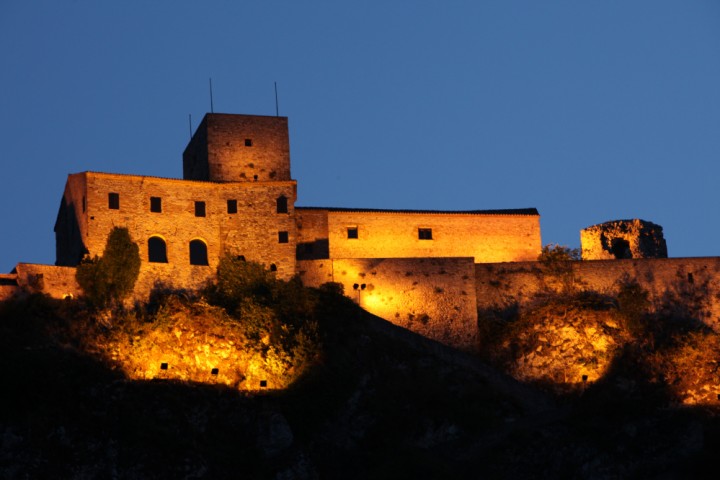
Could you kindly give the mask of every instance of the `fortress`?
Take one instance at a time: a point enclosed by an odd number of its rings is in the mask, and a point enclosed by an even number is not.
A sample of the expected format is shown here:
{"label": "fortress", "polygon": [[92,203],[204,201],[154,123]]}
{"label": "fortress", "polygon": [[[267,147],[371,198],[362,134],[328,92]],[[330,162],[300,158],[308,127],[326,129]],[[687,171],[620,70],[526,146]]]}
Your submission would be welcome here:
{"label": "fortress", "polygon": [[[291,178],[288,118],[207,113],[183,153],[183,179],[91,172],[69,174],[55,225],[56,243],[56,266],[20,263],[11,274],[0,275],[0,299],[25,291],[37,291],[60,297],[79,294],[73,269],[85,255],[102,255],[107,237],[113,227],[126,227],[140,249],[141,269],[135,291],[136,299],[146,298],[154,287],[196,289],[212,279],[221,256],[228,254],[263,264],[284,280],[299,275],[305,285],[316,286],[326,282],[342,283],[346,293],[365,309],[396,324],[459,348],[469,349],[478,342],[478,310],[521,304],[540,286],[534,279],[542,243],[538,211],[534,208],[499,210],[431,211],[296,207],[297,183]],[[718,292],[719,259],[653,259],[658,264],[643,262],[639,240],[652,243],[656,233],[645,221],[637,231],[624,227],[583,232],[583,259],[611,259],[594,262],[576,262],[577,275],[609,289],[627,275],[639,278],[659,299],[680,273],[686,283],[689,275],[708,289]],[[716,297],[703,312],[704,320],[716,324],[720,307]],[[667,257],[664,240],[659,241],[648,257]]]}

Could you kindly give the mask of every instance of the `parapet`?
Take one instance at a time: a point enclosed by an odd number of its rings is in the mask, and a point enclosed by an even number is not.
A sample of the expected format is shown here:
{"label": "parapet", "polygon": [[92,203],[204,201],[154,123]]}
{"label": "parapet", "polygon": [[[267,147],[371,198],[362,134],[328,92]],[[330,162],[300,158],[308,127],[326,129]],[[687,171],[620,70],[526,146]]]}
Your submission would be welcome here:
{"label": "parapet", "polygon": [[591,226],[581,230],[582,260],[600,260],[644,258],[668,258],[667,249],[662,227],[654,223],[638,219],[629,220],[615,220]]}

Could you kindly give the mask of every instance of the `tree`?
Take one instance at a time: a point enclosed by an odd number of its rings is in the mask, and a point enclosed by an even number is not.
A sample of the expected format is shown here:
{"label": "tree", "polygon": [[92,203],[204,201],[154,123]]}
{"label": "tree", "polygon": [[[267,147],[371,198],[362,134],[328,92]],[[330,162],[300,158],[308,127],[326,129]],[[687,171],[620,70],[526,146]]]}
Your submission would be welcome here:
{"label": "tree", "polygon": [[580,260],[580,253],[578,249],[574,249],[556,244],[549,244],[542,247],[538,260],[545,270],[545,280],[549,280],[548,284],[554,289],[558,289],[565,294],[569,294],[574,292],[578,283],[573,270],[571,262]]}
{"label": "tree", "polygon": [[108,236],[103,256],[85,260],[77,267],[76,278],[86,297],[93,306],[100,308],[119,305],[132,291],[138,278],[141,263],[138,245],[132,241],[128,229],[123,227],[114,227]]}

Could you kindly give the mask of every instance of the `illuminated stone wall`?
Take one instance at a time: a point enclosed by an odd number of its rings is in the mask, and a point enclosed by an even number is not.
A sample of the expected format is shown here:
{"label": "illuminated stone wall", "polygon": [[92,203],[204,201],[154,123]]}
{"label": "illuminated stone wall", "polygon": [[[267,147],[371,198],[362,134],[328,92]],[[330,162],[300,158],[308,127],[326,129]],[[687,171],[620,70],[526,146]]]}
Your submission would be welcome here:
{"label": "illuminated stone wall", "polygon": [[75,268],[35,264],[19,263],[16,267],[18,285],[27,293],[43,293],[55,298],[75,297],[79,294],[80,289],[75,279]]}
{"label": "illuminated stone wall", "polygon": [[288,121],[287,117],[279,117],[248,115],[207,114],[202,121],[183,154],[183,178],[190,180],[207,180],[223,182],[287,181],[291,179],[290,164]]}
{"label": "illuminated stone wall", "polygon": [[668,258],[666,242],[663,236],[663,230],[661,226],[653,223],[638,219],[631,220],[619,220],[607,222],[586,228],[580,231],[582,260],[602,260],[640,258]]}
{"label": "illuminated stone wall", "polygon": [[[693,258],[607,260],[572,262],[572,271],[578,288],[616,295],[622,282],[635,281],[649,292],[653,310],[670,311],[674,309],[682,314],[702,321],[716,330],[720,330],[720,257],[715,257]],[[519,263],[475,264],[477,283],[476,293],[479,310],[508,310],[529,305],[537,294],[558,289],[560,282],[551,275],[544,275],[541,265],[536,262]]]}
{"label": "illuminated stone wall", "polygon": [[[527,261],[536,259],[540,253],[541,245],[539,218],[538,214],[499,214],[447,212],[424,212],[333,209],[313,209],[300,207],[298,211],[299,239],[306,246],[319,244],[320,240],[326,239],[329,246],[328,258],[473,257],[478,262]],[[420,238],[423,229],[430,238]],[[299,254],[306,253],[303,246],[299,246]],[[308,256],[299,258],[324,258]],[[321,218],[323,213],[327,215],[326,219]]]}
{"label": "illuminated stone wall", "polygon": [[[296,185],[294,181],[280,182],[258,182],[216,183],[87,172],[70,176],[64,199],[66,215],[60,215],[56,230],[67,231],[77,226],[78,236],[58,236],[58,259],[71,258],[74,252],[85,248],[92,255],[102,255],[108,233],[116,226],[128,228],[132,238],[139,245],[142,266],[138,289],[147,290],[156,282],[187,288],[197,287],[213,275],[221,255],[226,251],[269,266],[275,264],[280,278],[289,278],[295,274],[295,224],[293,215]],[[154,236],[162,238],[167,244],[167,263],[148,263],[148,239]],[[207,245],[209,266],[190,265],[189,243],[197,238]],[[276,199],[284,195],[288,200],[288,213],[278,213]],[[109,193],[117,193],[119,197],[119,209],[109,209]],[[161,212],[150,212],[151,197],[161,198]],[[195,201],[205,202],[205,217],[196,216]],[[228,200],[237,200],[237,213],[228,213]],[[281,243],[279,232],[287,232],[287,243]],[[81,209],[84,197],[85,213]],[[82,241],[82,247],[72,242]]]}
{"label": "illuminated stone wall", "polygon": [[477,345],[478,337],[473,258],[428,258],[422,259],[344,259],[299,261],[298,266],[303,283],[310,286],[317,286],[326,282],[342,283],[346,295],[358,303],[363,309],[395,324],[450,346],[466,350],[473,350]]}

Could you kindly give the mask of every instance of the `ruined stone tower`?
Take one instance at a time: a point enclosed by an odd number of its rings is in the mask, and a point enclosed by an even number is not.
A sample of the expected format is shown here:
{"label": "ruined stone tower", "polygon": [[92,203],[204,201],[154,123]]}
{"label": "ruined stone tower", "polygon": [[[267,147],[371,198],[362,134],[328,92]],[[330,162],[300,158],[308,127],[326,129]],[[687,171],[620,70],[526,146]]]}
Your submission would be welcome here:
{"label": "ruined stone tower", "polygon": [[661,226],[653,223],[638,219],[630,220],[617,220],[591,226],[581,231],[582,260],[603,260],[641,258],[667,258],[667,248]]}

